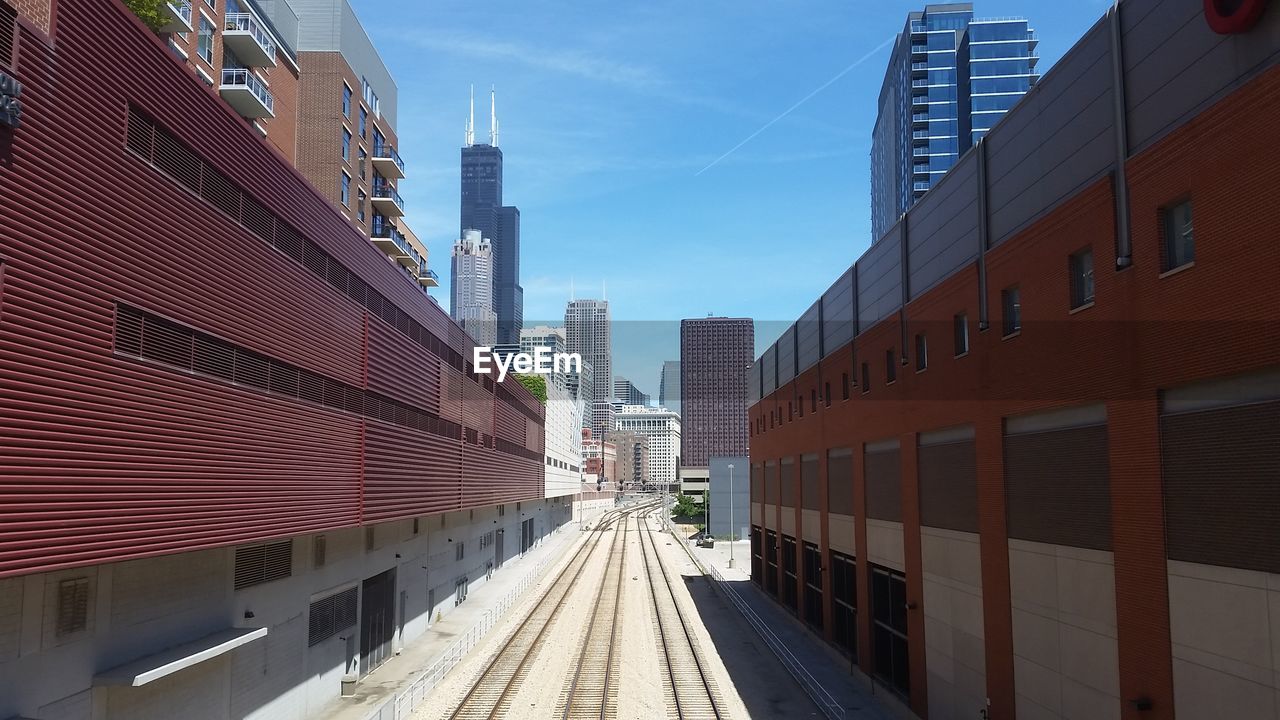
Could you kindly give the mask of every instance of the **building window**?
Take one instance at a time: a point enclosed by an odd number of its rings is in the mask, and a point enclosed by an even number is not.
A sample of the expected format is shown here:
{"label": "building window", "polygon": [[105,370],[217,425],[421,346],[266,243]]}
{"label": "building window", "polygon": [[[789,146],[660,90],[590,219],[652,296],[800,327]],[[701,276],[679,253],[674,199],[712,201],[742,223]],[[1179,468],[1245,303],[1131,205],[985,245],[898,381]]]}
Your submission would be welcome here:
{"label": "building window", "polygon": [[455,552],[455,561],[463,561],[465,554],[465,542],[459,542],[456,547]]}
{"label": "building window", "polygon": [[367,128],[368,112],[364,107],[360,107],[359,112],[359,134],[363,139],[367,139]]}
{"label": "building window", "polygon": [[1008,337],[1021,331],[1021,319],[1020,288],[1015,285],[1004,289],[1001,294],[1002,299],[1003,325],[1003,336]]}
{"label": "building window", "polygon": [[796,404],[798,407],[798,417],[803,418],[805,413],[804,408],[803,397],[801,396],[796,399]]}
{"label": "building window", "polygon": [[842,373],[842,400],[848,400],[850,397],[850,386],[848,373]]}
{"label": "building window", "polygon": [[860,369],[861,375],[861,383],[862,393],[867,393],[870,389],[870,384],[869,367],[868,363],[863,362]]}
{"label": "building window", "polygon": [[357,214],[358,220],[363,223],[366,219],[366,212],[365,208],[367,199],[367,193],[362,189],[358,189]]}
{"label": "building window", "polygon": [[825,381],[824,386],[824,395],[823,393],[824,406],[830,407],[832,399],[831,394],[830,383]]}
{"label": "building window", "polygon": [[352,89],[344,83],[343,85],[342,108],[342,113],[344,118],[349,117],[351,110],[351,104],[353,93]]}
{"label": "building window", "polygon": [[367,179],[366,169],[368,153],[362,146],[358,150],[358,170],[360,179],[363,180]]}
{"label": "building window", "polygon": [[213,57],[214,26],[202,15],[201,15],[197,41],[197,54],[207,63],[212,65]]}
{"label": "building window", "polygon": [[885,352],[886,364],[886,384],[896,382],[896,371],[897,363],[895,350],[891,348]]}
{"label": "building window", "polygon": [[88,615],[90,590],[89,579],[85,577],[60,581],[58,589],[56,635],[62,636],[84,631],[88,626]]}
{"label": "building window", "polygon": [[1164,270],[1172,270],[1194,262],[1194,247],[1191,200],[1163,209],[1163,228]]}
{"label": "building window", "polygon": [[345,172],[340,175],[340,198],[342,205],[349,206],[349,195],[351,179]]}
{"label": "building window", "polygon": [[916,372],[926,370],[928,366],[928,352],[927,339],[924,334],[917,334],[915,338]]}
{"label": "building window", "polygon": [[1093,260],[1091,248],[1086,248],[1072,255],[1069,260],[1071,301],[1071,308],[1076,309],[1094,302],[1094,283]]}
{"label": "building window", "polygon": [[954,316],[953,321],[954,356],[958,357],[967,354],[969,350],[969,341],[967,321],[967,317],[963,312]]}
{"label": "building window", "polygon": [[352,136],[351,132],[345,127],[342,130],[342,157],[344,161],[349,161],[350,157],[350,151]]}
{"label": "building window", "polygon": [[793,401],[788,401],[788,408],[787,421],[789,422],[793,421],[794,417],[793,411],[794,409],[794,405]]}
{"label": "building window", "polygon": [[816,388],[811,390],[810,406],[811,412],[817,412],[817,397]]}

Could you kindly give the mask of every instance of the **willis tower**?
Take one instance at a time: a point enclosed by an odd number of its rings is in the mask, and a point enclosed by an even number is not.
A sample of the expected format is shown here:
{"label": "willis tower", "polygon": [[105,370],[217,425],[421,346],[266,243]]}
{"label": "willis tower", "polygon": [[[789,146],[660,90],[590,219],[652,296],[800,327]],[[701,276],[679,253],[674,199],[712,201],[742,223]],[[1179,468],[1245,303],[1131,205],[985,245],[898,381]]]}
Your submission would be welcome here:
{"label": "willis tower", "polygon": [[519,345],[523,319],[523,290],[520,284],[519,258],[520,254],[520,214],[517,206],[503,206],[503,155],[498,146],[498,127],[495,96],[491,89],[491,110],[489,143],[476,143],[474,135],[474,92],[465,137],[465,144],[461,151],[461,191],[460,236],[467,229],[478,230],[491,241],[493,256],[493,309],[497,318],[496,344],[501,345]]}

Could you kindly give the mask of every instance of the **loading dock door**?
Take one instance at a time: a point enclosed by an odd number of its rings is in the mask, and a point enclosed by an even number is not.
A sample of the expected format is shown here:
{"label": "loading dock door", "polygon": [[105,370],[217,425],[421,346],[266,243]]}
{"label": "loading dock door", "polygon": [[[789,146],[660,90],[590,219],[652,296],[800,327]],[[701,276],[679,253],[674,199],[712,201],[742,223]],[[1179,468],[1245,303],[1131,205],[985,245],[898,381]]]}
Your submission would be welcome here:
{"label": "loading dock door", "polygon": [[395,627],[395,567],[365,580],[362,584],[361,607],[361,676],[366,675],[392,656]]}

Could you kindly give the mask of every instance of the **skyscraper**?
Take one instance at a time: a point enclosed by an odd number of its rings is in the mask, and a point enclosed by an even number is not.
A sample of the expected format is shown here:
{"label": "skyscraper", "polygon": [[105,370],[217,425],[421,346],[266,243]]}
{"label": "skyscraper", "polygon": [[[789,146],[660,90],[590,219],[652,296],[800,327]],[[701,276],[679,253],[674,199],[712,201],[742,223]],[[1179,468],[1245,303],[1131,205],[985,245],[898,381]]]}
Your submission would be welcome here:
{"label": "skyscraper", "polygon": [[496,342],[496,316],[493,310],[493,256],[490,241],[482,236],[479,230],[467,229],[453,247],[451,270],[451,287],[452,293],[451,314],[454,320],[458,321],[479,345],[493,346]]}
{"label": "skyscraper", "polygon": [[681,395],[682,409],[681,462],[684,467],[707,468],[711,456],[742,456],[748,453],[747,408],[747,376],[754,358],[754,325],[750,318],[709,317],[681,320]]}
{"label": "skyscraper", "polygon": [[635,385],[625,378],[621,377],[614,378],[613,389],[613,398],[625,405],[641,405],[648,406],[651,397],[638,389]]}
{"label": "skyscraper", "polygon": [[680,362],[676,360],[669,360],[664,362],[661,373],[659,388],[659,406],[668,408],[678,413],[682,411],[680,399]]}
{"label": "skyscraper", "polygon": [[964,152],[979,140],[1037,81],[1036,37],[1024,18],[974,19],[971,3],[928,5],[921,11],[910,12],[904,29],[898,35],[880,91],[878,116],[873,131],[871,162],[873,242],[881,238],[906,210],[943,176]]}
{"label": "skyscraper", "polygon": [[[613,408],[610,402],[612,393],[611,372],[611,318],[607,300],[572,300],[567,304],[564,323],[568,353],[578,353],[582,357],[584,372],[588,363],[591,367],[589,393],[586,398],[591,416],[591,428],[598,438],[613,429]],[[584,377],[583,388],[588,389]]]}
{"label": "skyscraper", "polygon": [[460,226],[462,230],[474,228],[480,230],[483,236],[491,240],[493,248],[493,308],[497,317],[497,343],[515,345],[520,344],[520,332],[523,322],[523,290],[520,284],[519,259],[520,250],[519,211],[515,206],[503,206],[503,155],[498,146],[498,126],[495,95],[491,90],[491,109],[489,143],[476,143],[474,135],[474,98],[466,127],[465,144],[461,151],[461,187]]}

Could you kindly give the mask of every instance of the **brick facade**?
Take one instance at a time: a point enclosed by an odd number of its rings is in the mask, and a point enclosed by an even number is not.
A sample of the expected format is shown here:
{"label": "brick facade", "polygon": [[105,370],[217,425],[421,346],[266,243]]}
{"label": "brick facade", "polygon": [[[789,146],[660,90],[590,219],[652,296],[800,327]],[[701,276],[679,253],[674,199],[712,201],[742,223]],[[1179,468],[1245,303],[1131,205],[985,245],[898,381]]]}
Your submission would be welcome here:
{"label": "brick facade", "polygon": [[[872,654],[863,444],[889,438],[899,438],[904,555],[909,616],[910,708],[923,718],[928,716],[921,578],[920,502],[915,453],[920,432],[967,425],[974,427],[987,692],[991,718],[1015,717],[1015,661],[1005,458],[1007,417],[1102,402],[1106,409],[1118,656],[1119,718],[1173,718],[1174,706],[1159,427],[1161,391],[1196,381],[1262,371],[1280,365],[1280,283],[1274,281],[1280,250],[1270,239],[1280,214],[1280,146],[1257,142],[1280,122],[1280,69],[1271,68],[1129,160],[1128,168],[1134,264],[1116,271],[1115,192],[1111,177],[1097,179],[985,256],[991,329],[979,331],[977,263],[955,274],[763,398],[750,409],[752,464],[817,452],[825,491],[828,449],[851,448],[857,557],[859,665],[870,673]],[[1195,204],[1195,265],[1171,273],[1163,272],[1161,209],[1188,197]],[[1087,245],[1093,248],[1096,290],[1094,305],[1071,310],[1068,257]],[[1021,290],[1022,331],[1002,338],[1001,290],[1016,284]],[[953,358],[952,319],[959,312],[969,317],[969,353]],[[915,334],[928,337],[928,369],[916,372]],[[886,350],[908,361],[887,384]],[[826,492],[822,492],[822,552],[830,551]],[[764,504],[766,526],[781,527],[781,506]],[[830,406],[810,400],[828,382],[835,388]],[[846,372],[858,383],[844,401],[838,389]],[[869,363],[871,387],[861,387],[860,365]],[[825,636],[831,638],[831,606],[827,599]],[[804,535],[802,514],[796,510],[797,538]],[[1151,710],[1138,711],[1138,699],[1150,700]],[[789,420],[788,405],[805,406]]]}

